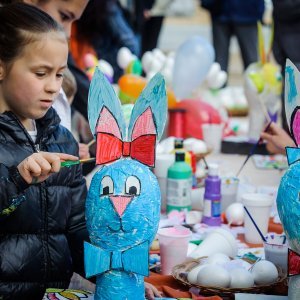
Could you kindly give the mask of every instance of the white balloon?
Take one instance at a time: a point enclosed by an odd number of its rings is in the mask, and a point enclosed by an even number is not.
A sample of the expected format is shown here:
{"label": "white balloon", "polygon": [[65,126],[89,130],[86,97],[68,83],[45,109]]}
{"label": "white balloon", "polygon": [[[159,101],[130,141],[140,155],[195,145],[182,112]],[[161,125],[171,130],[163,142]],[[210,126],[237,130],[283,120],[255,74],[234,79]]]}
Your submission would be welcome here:
{"label": "white balloon", "polygon": [[200,36],[194,36],[183,43],[179,48],[176,53],[173,74],[173,81],[172,85],[176,96],[180,99],[190,96],[193,90],[200,85],[207,75],[212,64],[214,60],[214,49],[210,43]]}

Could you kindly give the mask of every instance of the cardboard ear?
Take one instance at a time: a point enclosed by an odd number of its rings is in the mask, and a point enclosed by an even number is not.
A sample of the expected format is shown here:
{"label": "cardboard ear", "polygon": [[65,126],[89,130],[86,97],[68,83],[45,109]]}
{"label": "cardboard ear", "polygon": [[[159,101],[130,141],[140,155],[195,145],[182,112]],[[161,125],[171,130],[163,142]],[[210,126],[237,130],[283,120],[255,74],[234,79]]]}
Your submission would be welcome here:
{"label": "cardboard ear", "polygon": [[[151,80],[142,92],[134,106],[131,115],[128,131],[130,141],[137,137],[137,135],[146,134],[157,134],[157,141],[161,138],[164,128],[166,122],[167,114],[167,101],[165,83],[164,79],[162,75],[158,73]],[[141,118],[142,114],[144,116]]]}
{"label": "cardboard ear", "polygon": [[[298,131],[299,126],[298,122],[299,117],[297,112],[300,105],[300,98],[298,89],[296,84],[300,84],[300,75],[298,70],[296,66],[287,58],[285,72],[285,109],[286,117],[289,129],[294,138],[298,135],[300,135],[300,133],[296,134],[296,130]],[[299,144],[299,138],[297,137],[296,143]]]}
{"label": "cardboard ear", "polygon": [[[117,97],[113,88],[104,75],[97,67],[92,80],[90,86],[88,98],[88,115],[91,132],[96,136],[97,126],[100,118],[100,114],[107,111],[102,109],[105,107],[113,117],[118,127],[122,139],[126,138],[126,127],[124,118],[123,113],[121,109],[121,104],[119,98]],[[103,129],[103,119],[101,122]]]}

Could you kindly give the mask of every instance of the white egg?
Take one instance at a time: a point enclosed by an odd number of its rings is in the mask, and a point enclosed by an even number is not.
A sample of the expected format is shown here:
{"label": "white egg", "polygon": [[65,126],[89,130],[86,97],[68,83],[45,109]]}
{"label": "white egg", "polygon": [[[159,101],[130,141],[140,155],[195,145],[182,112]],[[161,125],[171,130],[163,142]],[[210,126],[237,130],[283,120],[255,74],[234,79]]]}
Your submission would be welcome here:
{"label": "white egg", "polygon": [[235,268],[237,269],[233,269],[230,273],[231,280],[230,284],[230,288],[245,288],[252,287],[254,284],[254,279],[252,274],[246,270],[242,268]]}
{"label": "white egg", "polygon": [[206,265],[206,266],[200,269],[197,276],[197,283],[200,285],[215,287],[229,287],[230,283],[230,276],[229,272],[220,266],[216,265]]}
{"label": "white egg", "polygon": [[230,261],[230,258],[226,255],[222,253],[217,253],[210,255],[207,260],[207,264],[215,264],[222,265]]}
{"label": "white egg", "polygon": [[150,71],[153,58],[153,55],[151,51],[146,51],[148,52],[145,52],[143,56],[141,61],[143,69],[146,72],[144,73],[148,73]]}
{"label": "white egg", "polygon": [[225,212],[225,215],[227,220],[229,224],[238,225],[242,225],[244,222],[244,211],[243,204],[241,203],[232,203],[232,204],[228,206]]}
{"label": "white egg", "polygon": [[224,268],[230,272],[231,272],[231,270],[239,268],[244,268],[242,269],[248,270],[250,269],[252,265],[246,261],[242,259],[235,259],[231,260],[227,263],[223,265]]}
{"label": "white egg", "polygon": [[197,284],[197,276],[200,270],[204,267],[206,266],[204,265],[200,264],[196,266],[189,272],[187,276],[187,280],[192,284]]}
{"label": "white egg", "polygon": [[121,47],[118,52],[117,55],[117,63],[121,69],[125,69],[133,59],[133,56],[130,50],[126,47]]}
{"label": "white egg", "polygon": [[266,260],[263,260],[258,262],[253,266],[252,271],[255,283],[258,285],[263,285],[272,283],[276,281],[278,277],[278,271],[275,265],[271,262]]}

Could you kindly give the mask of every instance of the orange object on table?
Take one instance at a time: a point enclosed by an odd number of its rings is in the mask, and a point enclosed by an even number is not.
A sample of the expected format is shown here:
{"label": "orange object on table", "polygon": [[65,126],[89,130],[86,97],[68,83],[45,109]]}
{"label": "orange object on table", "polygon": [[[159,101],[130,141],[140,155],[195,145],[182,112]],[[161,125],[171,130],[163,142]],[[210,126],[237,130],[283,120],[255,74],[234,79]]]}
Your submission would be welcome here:
{"label": "orange object on table", "polygon": [[190,298],[193,296],[192,300],[193,299],[198,300],[219,300],[223,299],[218,296],[212,296],[208,297],[202,296],[197,296],[193,295],[189,292],[188,291],[188,287],[175,280],[172,275],[161,275],[156,273],[150,272],[150,276],[149,277],[145,277],[145,281],[152,284],[153,285],[159,290],[163,292],[165,296],[169,297],[178,298]]}

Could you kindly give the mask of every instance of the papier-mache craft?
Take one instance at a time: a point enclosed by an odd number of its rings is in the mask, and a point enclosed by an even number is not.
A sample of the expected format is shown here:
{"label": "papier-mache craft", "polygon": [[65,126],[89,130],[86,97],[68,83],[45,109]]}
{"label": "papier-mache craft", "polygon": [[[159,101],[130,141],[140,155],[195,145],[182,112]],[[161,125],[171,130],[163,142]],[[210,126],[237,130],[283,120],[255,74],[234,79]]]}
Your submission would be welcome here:
{"label": "papier-mache craft", "polygon": [[156,141],[162,136],[167,114],[167,105],[165,85],[163,78],[159,73],[151,80],[141,94],[132,111],[128,129],[126,127],[120,103],[112,87],[100,71],[96,70],[90,86],[88,105],[88,112],[90,127],[96,138],[97,143],[96,152],[96,163],[103,166],[93,177],[89,190],[86,203],[86,219],[91,243],[85,243],[84,248],[85,270],[87,278],[96,275],[96,285],[95,300],[122,300],[128,299],[145,300],[144,276],[148,276],[148,270],[149,248],[158,228],[161,198],[158,182],[149,167],[154,167]]}
{"label": "papier-mache craft", "polygon": [[270,61],[270,56],[272,48],[273,38],[273,29],[270,35],[269,41],[266,50],[262,26],[259,22],[258,27],[258,44],[260,61],[250,64],[245,71],[245,83],[244,90],[249,106],[249,130],[248,135],[251,140],[258,140],[265,125],[271,120],[276,122],[277,117],[280,107],[280,99],[282,87],[282,78],[281,73],[277,65],[276,65]]}
{"label": "papier-mache craft", "polygon": [[288,270],[288,275],[292,276],[289,280],[289,286],[288,291],[289,295],[289,299],[300,299],[300,229],[300,151],[299,147],[300,141],[300,74],[297,68],[293,65],[291,61],[287,60],[285,71],[285,107],[287,120],[289,124],[290,132],[295,142],[298,147],[287,147],[286,150],[289,168],[283,176],[278,190],[277,201],[277,205],[279,216],[282,222],[284,230],[286,234],[289,245]]}

